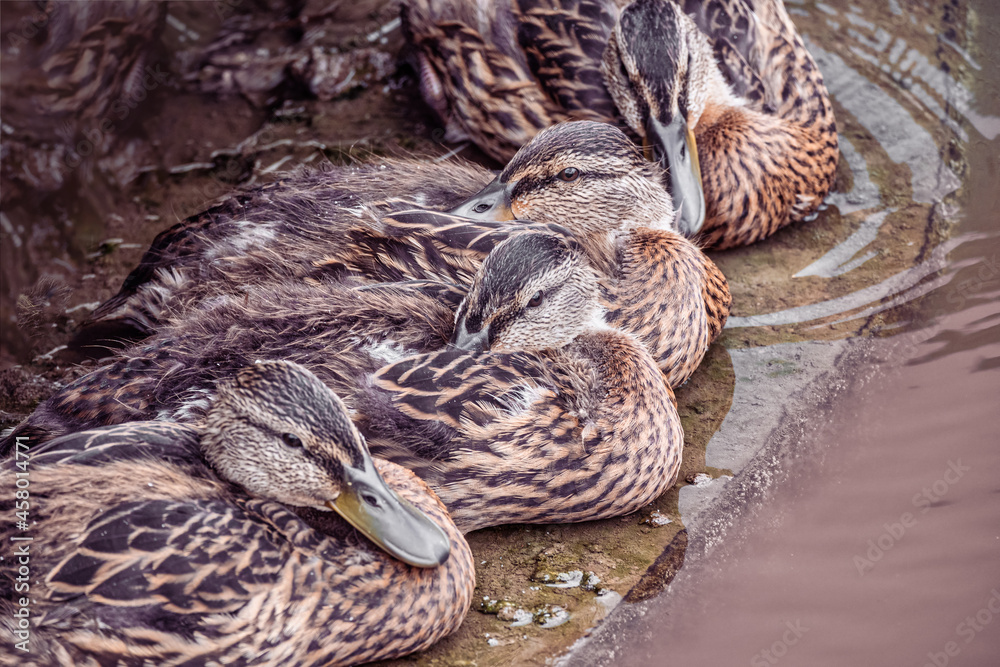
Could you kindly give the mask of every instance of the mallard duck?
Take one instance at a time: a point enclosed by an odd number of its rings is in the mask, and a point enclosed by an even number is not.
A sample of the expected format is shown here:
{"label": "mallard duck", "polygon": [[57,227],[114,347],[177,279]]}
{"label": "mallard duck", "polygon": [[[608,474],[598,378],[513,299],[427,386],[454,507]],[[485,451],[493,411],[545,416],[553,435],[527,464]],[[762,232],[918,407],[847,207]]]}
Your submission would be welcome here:
{"label": "mallard duck", "polygon": [[[563,523],[621,516],[648,504],[675,484],[684,439],[673,393],[644,345],[633,336],[607,325],[601,305],[599,278],[582,251],[554,234],[524,233],[503,242],[489,255],[460,308],[452,347],[433,353],[409,357],[379,370],[357,396],[359,426],[380,454],[413,470],[437,490],[460,529],[469,530],[504,523]],[[507,351],[472,356],[461,348],[476,350],[484,346]]]}
{"label": "mallard duck", "polygon": [[[255,358],[287,357],[308,367],[344,399],[378,455],[411,467],[430,481],[463,531],[497,523],[573,521],[608,516],[642,506],[672,484],[683,439],[671,392],[651,355],[635,336],[608,326],[599,276],[578,243],[559,235],[528,231],[498,245],[484,263],[459,311],[459,325],[453,333],[453,306],[437,303],[425,286],[346,286],[342,282],[318,291],[295,280],[276,292],[265,288],[246,301],[234,298],[179,322],[149,344],[73,384],[44,405],[15,434],[38,442],[43,433],[126,420],[160,418],[198,423],[214,400],[215,381]],[[683,349],[687,327],[705,327],[704,320],[682,309],[664,323]],[[677,271],[661,289],[691,296],[683,282],[698,280],[683,267],[690,260],[679,255]],[[519,487],[515,498],[509,498],[511,485]]]}
{"label": "mallard duck", "polygon": [[[566,87],[586,90],[586,100],[598,99],[602,89],[615,105],[591,104],[592,118],[615,123],[620,117],[668,169],[668,185],[679,211],[678,230],[721,249],[761,240],[787,224],[813,216],[832,184],[839,152],[832,107],[820,73],[779,0],[686,1],[683,9],[668,0],[638,0],[619,12],[613,1],[508,0],[490,5],[490,10],[474,14],[451,3],[411,0],[404,10],[407,33],[419,54],[423,96],[486,151],[503,159],[546,125],[579,112],[571,95],[560,93]],[[596,69],[602,73],[604,88],[594,76]]]}
{"label": "mallard duck", "polygon": [[154,333],[168,314],[186,306],[192,298],[181,293],[203,281],[225,282],[225,266],[242,258],[236,274],[251,273],[250,285],[281,274],[310,270],[312,261],[323,258],[328,245],[343,246],[351,242],[349,233],[364,238],[369,225],[374,236],[381,229],[391,238],[395,220],[378,215],[393,208],[383,201],[395,196],[412,203],[407,206],[449,207],[475,192],[492,178],[490,171],[467,162],[430,163],[411,160],[385,159],[377,163],[301,172],[243,194],[236,194],[217,205],[184,220],[158,234],[136,268],[129,273],[118,293],[100,305],[83,324],[72,345],[100,356],[104,347],[121,347],[123,342],[140,340]]}
{"label": "mallard duck", "polygon": [[[42,404],[0,444],[0,456],[9,452],[16,436],[37,443],[71,431],[137,419],[188,419],[190,406],[206,404],[197,399],[213,382],[260,358],[289,358],[306,365],[349,402],[354,379],[408,355],[435,351],[447,345],[455,326],[455,313],[468,290],[465,286],[424,279],[391,284],[359,284],[344,280],[287,278],[248,288],[241,293],[218,296],[166,323],[149,343],[119,353],[111,363],[73,382]],[[689,241],[672,232],[639,228],[618,237],[612,268],[599,273],[605,322],[633,334],[646,345],[671,387],[679,387],[690,377],[727,320],[731,299],[726,279],[715,265]],[[469,248],[484,249],[497,241],[492,235],[479,235]],[[582,252],[586,248],[564,230],[560,235]],[[495,262],[492,270],[507,270]],[[492,349],[495,340],[480,346]],[[561,228],[549,226],[548,233]]]}
{"label": "mallard duck", "polygon": [[[31,628],[27,654],[15,648],[15,570],[5,566],[2,579],[4,623],[0,627],[4,664],[233,664],[249,660],[262,665],[312,664],[343,665],[395,657],[427,647],[460,626],[475,587],[471,551],[435,495],[409,471],[369,456],[365,441],[351,422],[341,401],[309,372],[291,362],[263,362],[218,385],[214,401],[201,428],[166,422],[141,422],[71,434],[30,452],[31,542],[9,521],[1,531],[6,554],[31,553]],[[3,509],[13,516],[16,461],[6,462]]]}
{"label": "mallard duck", "polygon": [[[460,216],[462,202],[492,179],[493,173],[462,163],[444,165],[398,161],[358,168],[301,174],[238,197],[161,233],[117,294],[96,310],[74,342],[79,349],[98,341],[142,339],[157,330],[165,316],[176,316],[208,296],[242,292],[249,286],[286,276],[353,278],[380,281],[434,279],[469,284],[482,258],[517,226],[459,219],[452,215],[425,210],[406,212],[401,208],[454,208]],[[553,127],[534,139],[500,175],[501,181],[518,183],[516,212],[540,225],[564,225],[582,241],[594,260],[607,265],[616,234],[637,227],[672,228],[674,212],[659,169],[646,161],[624,133],[606,124],[580,122]],[[386,193],[394,193],[407,201],[384,201]],[[576,170],[576,179],[564,180],[567,170]]]}
{"label": "mallard duck", "polygon": [[789,223],[813,217],[833,183],[839,154],[835,119],[823,78],[780,0],[728,0],[724,2],[685,2],[684,10],[667,0],[637,0],[623,10],[604,56],[604,70],[610,91],[630,127],[651,143],[671,171],[674,195],[680,209],[679,228],[689,235],[700,232],[704,243],[720,248],[751,243],[766,237]]}
{"label": "mallard duck", "polygon": [[600,60],[618,14],[614,3],[602,0],[482,0],[475,2],[428,0],[407,0],[401,7],[402,30],[414,51],[422,96],[443,122],[446,140],[455,142],[470,140],[499,162],[506,162],[540,131],[557,123],[572,120],[615,121],[614,103],[604,84]]}

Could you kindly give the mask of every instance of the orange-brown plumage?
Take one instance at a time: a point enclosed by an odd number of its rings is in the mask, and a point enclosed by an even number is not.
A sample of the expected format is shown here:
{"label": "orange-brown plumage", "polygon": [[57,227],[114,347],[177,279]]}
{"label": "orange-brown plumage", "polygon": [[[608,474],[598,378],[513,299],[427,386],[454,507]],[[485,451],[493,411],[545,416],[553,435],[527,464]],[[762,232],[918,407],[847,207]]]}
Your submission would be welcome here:
{"label": "orange-brown plumage", "polygon": [[[779,0],[687,0],[682,8],[667,0],[638,0],[623,10],[604,56],[604,71],[609,88],[629,126],[657,149],[671,169],[673,198],[704,196],[704,224],[698,223],[696,212],[682,214],[680,228],[700,235],[706,245],[722,248],[751,243],[768,236],[789,223],[806,219],[817,211],[832,184],[839,153],[834,113],[820,72]],[[686,156],[682,138],[667,129],[678,123],[692,135],[699,159],[693,163]],[[694,171],[698,183],[677,180],[686,171]]]}

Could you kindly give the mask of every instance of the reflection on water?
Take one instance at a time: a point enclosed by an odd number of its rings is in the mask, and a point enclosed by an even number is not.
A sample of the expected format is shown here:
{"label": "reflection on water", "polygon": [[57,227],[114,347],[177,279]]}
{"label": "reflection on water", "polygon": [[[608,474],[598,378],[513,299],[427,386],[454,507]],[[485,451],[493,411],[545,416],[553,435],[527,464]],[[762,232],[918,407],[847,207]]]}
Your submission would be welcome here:
{"label": "reflection on water", "polygon": [[[968,87],[943,70],[940,58],[931,59],[906,41],[909,34],[892,33],[863,15],[861,8],[850,4],[842,11],[823,3],[794,2],[788,7],[805,31],[804,40],[822,70],[827,87],[838,108],[842,140],[842,155],[852,174],[853,186],[847,193],[833,192],[826,203],[837,207],[842,216],[863,216],[855,232],[792,276],[796,278],[811,276],[830,278],[852,272],[880,254],[873,246],[885,221],[901,207],[886,204],[869,174],[869,167],[851,129],[856,123],[895,164],[907,165],[910,173],[907,205],[920,204],[935,206],[946,221],[954,222],[957,207],[942,203],[962,185],[958,176],[946,162],[948,133],[966,143],[969,135],[963,126],[969,124],[989,140],[1000,134],[1000,117],[977,112],[972,106],[972,94]],[[914,271],[908,267],[895,276],[840,297],[776,312],[731,318],[728,328],[789,324],[833,316],[874,303],[909,288],[929,273],[939,270],[943,252]],[[929,24],[920,25],[916,15],[909,14],[916,42],[938,31]],[[978,72],[982,67],[966,52],[945,36],[939,39]],[[947,128],[947,134],[935,127],[936,137],[926,127],[929,113]],[[825,323],[835,324],[885,310],[867,308],[848,318]],[[874,66],[878,74],[871,79],[858,69],[866,64]]]}
{"label": "reflection on water", "polygon": [[[1000,651],[1000,457],[996,435],[1000,428],[1000,240],[996,220],[1000,163],[1000,91],[995,64],[1000,61],[1000,16],[985,2],[863,4],[786,1],[824,75],[838,112],[843,160],[852,185],[830,195],[827,202],[851,227],[804,265],[768,269],[792,286],[798,281],[822,281],[827,291],[778,309],[744,309],[728,323],[730,339],[751,347],[730,350],[737,380],[732,410],[706,449],[706,462],[738,472],[730,483],[694,499],[696,489],[682,489],[681,512],[691,536],[687,565],[666,593],[647,603],[622,607],[588,640],[581,643],[561,664],[822,665],[995,665]],[[793,332],[801,341],[776,343],[768,332]],[[913,220],[928,221],[922,237],[907,234]]]}

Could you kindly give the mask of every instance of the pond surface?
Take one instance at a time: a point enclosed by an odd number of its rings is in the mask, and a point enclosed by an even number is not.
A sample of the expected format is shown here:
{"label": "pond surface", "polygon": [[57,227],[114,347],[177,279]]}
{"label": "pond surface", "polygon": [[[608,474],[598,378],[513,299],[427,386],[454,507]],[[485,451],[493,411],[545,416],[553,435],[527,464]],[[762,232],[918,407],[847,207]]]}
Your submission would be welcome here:
{"label": "pond surface", "polygon": [[[477,557],[477,602],[460,631],[431,650],[397,664],[661,664],[720,665],[930,664],[987,665],[1000,651],[1000,551],[1000,299],[1000,140],[1000,17],[989,1],[859,3],[787,0],[786,4],[823,72],[836,110],[842,153],[836,184],[821,215],[752,247],[711,254],[730,280],[735,306],[726,331],[678,398],[687,441],[679,485],[635,516],[587,524],[486,529],[468,536]],[[235,3],[171,3],[159,62],[175,77],[155,90],[111,139],[107,156],[61,172],[62,182],[35,189],[37,163],[31,150],[8,152],[0,224],[0,426],[12,426],[60,383],[92,369],[57,352],[80,320],[116,290],[156,233],[238,187],[251,187],[299,164],[344,163],[387,155],[445,156],[458,148],[469,159],[484,159],[474,149],[441,144],[442,132],[421,105],[414,77],[405,68],[327,101],[292,94],[283,104],[261,105],[250,96],[209,94],[183,77],[183,63],[209,44]],[[3,141],[32,148],[56,141],[17,104],[32,70],[31,40],[15,51],[10,38],[36,10],[30,3],[2,3]],[[350,52],[375,47],[395,57],[401,42],[391,3],[374,0],[345,5],[318,42]],[[302,35],[273,30],[254,49],[294,44]],[[27,292],[33,317],[18,320],[16,303]]]}

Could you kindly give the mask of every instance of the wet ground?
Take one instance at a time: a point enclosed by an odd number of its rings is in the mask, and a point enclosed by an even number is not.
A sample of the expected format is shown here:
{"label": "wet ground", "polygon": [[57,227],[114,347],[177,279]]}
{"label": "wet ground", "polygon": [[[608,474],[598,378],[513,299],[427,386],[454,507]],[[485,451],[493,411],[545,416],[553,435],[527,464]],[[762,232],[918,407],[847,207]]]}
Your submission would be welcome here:
{"label": "wet ground", "polygon": [[[957,642],[952,664],[977,665],[1000,652],[991,630],[962,635],[955,626],[987,605],[992,587],[1000,584],[996,464],[997,351],[996,292],[1000,279],[996,221],[1000,122],[998,18],[988,2],[888,2],[884,7],[788,0],[787,5],[823,72],[837,111],[842,153],[836,188],[820,216],[753,247],[712,254],[731,282],[735,307],[727,330],[678,397],[687,439],[680,483],[649,508],[622,519],[567,526],[507,527],[478,531],[468,537],[477,557],[477,602],[460,631],[429,651],[399,664],[456,665],[543,664],[569,651],[569,663],[726,664],[803,664],[919,662]],[[108,139],[105,154],[68,169],[63,155],[60,185],[39,179],[36,164],[10,147],[59,143],[17,106],[33,63],[32,4],[0,4],[4,176],[0,219],[0,427],[12,425],[58,384],[90,368],[68,363],[57,349],[97,303],[114,293],[156,233],[237,187],[251,187],[301,163],[344,163],[386,155],[442,156],[454,150],[421,104],[411,69],[392,66],[385,75],[374,49],[396,57],[401,41],[387,2],[364,2],[335,8],[314,42],[346,54],[367,54],[353,70],[364,84],[324,96],[292,86],[265,93],[238,88],[225,95],[185,76],[185,64],[204,51],[240,4],[171,2],[159,60],[170,75]],[[943,477],[956,459],[973,466],[923,513],[910,498]],[[277,50],[302,38],[286,27],[265,31],[253,47]],[[870,571],[854,561],[887,532],[894,544]],[[327,3],[307,3],[305,15],[322,16]],[[608,613],[612,616],[589,641],[580,639]],[[917,522],[894,537],[905,511]],[[461,156],[483,159],[467,147]]]}

